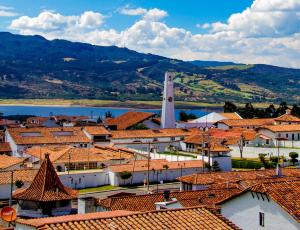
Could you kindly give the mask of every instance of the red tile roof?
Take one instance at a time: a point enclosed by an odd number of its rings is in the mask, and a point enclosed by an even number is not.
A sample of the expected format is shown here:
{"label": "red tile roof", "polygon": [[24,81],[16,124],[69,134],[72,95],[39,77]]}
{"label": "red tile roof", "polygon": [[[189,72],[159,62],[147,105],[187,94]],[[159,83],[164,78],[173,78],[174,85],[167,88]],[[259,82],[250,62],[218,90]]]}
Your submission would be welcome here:
{"label": "red tile roof", "polygon": [[290,114],[283,114],[283,115],[276,118],[273,120],[280,122],[295,122],[300,123],[300,119],[297,117]]}
{"label": "red tile roof", "polygon": [[78,196],[76,191],[64,186],[61,182],[47,154],[42,164],[30,186],[28,188],[16,190],[13,195],[13,198],[17,200],[25,200],[43,202],[51,201],[70,200]]}
{"label": "red tile roof", "polygon": [[[51,223],[47,224],[43,219],[29,220],[20,220],[17,222],[44,230],[59,229],[68,229],[81,230],[94,228],[95,229],[146,229],[158,230],[167,229],[175,229],[173,230],[186,229],[239,229],[239,228],[222,216],[214,211],[201,207],[196,207],[192,208],[178,209],[168,210],[164,210],[140,213],[130,213],[118,216],[115,214],[110,217],[106,217],[104,216],[109,214],[101,214],[99,218],[96,213],[81,215],[81,218],[76,218],[76,215],[73,216],[74,220],[71,220],[72,217],[68,216],[62,217],[56,217],[51,219]],[[89,214],[90,219],[85,219],[83,218]],[[62,221],[65,217],[66,221]],[[30,223],[34,221],[34,225]]]}
{"label": "red tile roof", "polygon": [[147,138],[174,137],[183,137],[199,133],[202,132],[198,129],[180,129],[175,128],[171,129],[167,129],[149,130],[131,130],[117,131],[113,131],[111,132],[112,136],[112,139],[118,139],[137,138]]}
{"label": "red tile roof", "polygon": [[123,114],[115,118],[110,119],[105,122],[107,126],[117,126],[117,129],[120,130],[124,130],[129,128],[136,124],[140,123],[150,118],[155,116],[155,114],[154,113],[144,112],[140,112],[130,111],[128,112]]}
{"label": "red tile roof", "polygon": [[[187,168],[202,168],[204,163],[200,160],[180,161],[174,161],[170,162],[164,159],[160,159],[162,160],[150,160],[150,167],[149,165],[150,170],[154,169],[155,170],[163,170],[165,165],[168,165],[168,169],[170,170],[174,169]],[[138,161],[127,163],[129,164],[123,164],[113,165],[109,166],[109,169],[114,172],[122,172],[126,171],[131,172],[136,171],[134,172],[141,171],[147,171],[148,169],[148,160],[136,160]]]}
{"label": "red tile roof", "polygon": [[277,180],[263,181],[259,181],[254,185],[250,186],[242,192],[234,195],[216,203],[216,205],[219,205],[233,199],[237,196],[239,196],[249,191],[254,192],[266,194],[269,197],[279,205],[295,219],[300,223],[300,201],[299,197],[300,185],[300,178],[296,178],[292,180],[286,180],[286,178],[278,178]]}
{"label": "red tile roof", "polygon": [[22,224],[34,227],[40,227],[44,225],[58,224],[61,223],[75,221],[87,221],[94,220],[102,218],[110,218],[127,215],[137,213],[137,212],[128,211],[122,210],[116,210],[118,211],[103,212],[99,212],[83,214],[71,215],[67,215],[56,217],[39,218],[31,219],[19,219],[16,221],[20,224]]}
{"label": "red tile roof", "polygon": [[[17,182],[15,181],[20,180],[24,182],[32,182],[34,178],[37,173],[38,170],[34,169],[22,169],[20,170],[14,170],[13,173],[14,174],[13,177],[14,182]],[[11,171],[0,171],[0,185],[6,184],[10,184],[11,182]]]}
{"label": "red tile roof", "polygon": [[20,145],[33,144],[52,144],[85,143],[89,143],[90,141],[83,131],[81,127],[65,127],[53,128],[39,127],[34,128],[9,128],[8,131],[11,136],[16,143]]}
{"label": "red tile roof", "polygon": [[271,125],[274,123],[274,119],[268,118],[262,118],[258,119],[228,119],[219,121],[216,123],[222,123],[230,127],[248,127],[253,126],[258,127],[260,126]]}
{"label": "red tile roof", "polygon": [[300,201],[299,197],[300,185],[300,180],[295,180],[297,181],[292,181],[274,182],[268,183],[258,184],[250,188],[251,191],[256,192],[267,194],[270,197],[277,203],[292,216],[299,222],[300,222]]}
{"label": "red tile roof", "polygon": [[96,146],[95,148],[80,148],[67,146],[55,147],[47,146],[45,147],[36,146],[26,149],[26,154],[33,156],[38,159],[41,157],[43,160],[45,155],[48,152],[51,162],[56,163],[68,163],[93,162],[105,162],[116,159],[120,159],[120,155],[122,159],[133,159],[135,152],[123,148],[107,147]]}
{"label": "red tile roof", "polygon": [[21,164],[27,159],[23,158],[15,157],[4,155],[6,154],[2,154],[1,156],[0,154],[0,170],[4,170],[8,168],[16,165]]}
{"label": "red tile roof", "polygon": [[[234,188],[214,189],[201,190],[195,191],[173,192],[170,193],[170,198],[174,198],[184,207],[192,207],[197,206],[204,205],[208,207],[215,207],[216,203],[242,192],[239,188],[233,187]],[[109,210],[117,210],[140,211],[149,211],[156,210],[155,203],[164,201],[164,197],[162,193],[157,193],[155,194],[139,195],[135,195],[116,197],[112,197],[104,199],[100,199],[96,200],[96,205],[101,206]]]}
{"label": "red tile roof", "polygon": [[11,152],[12,151],[10,146],[9,143],[5,142],[0,142],[0,153],[4,153]]}
{"label": "red tile roof", "polygon": [[[220,184],[227,185],[231,183],[234,184],[241,185],[247,187],[260,182],[271,180],[277,180],[274,168],[269,170],[242,171],[220,172],[205,173],[201,173],[193,174],[185,176],[178,178],[179,181],[186,183],[198,185],[209,185]],[[300,169],[290,169],[282,168],[282,173],[286,176],[282,179],[287,180],[298,178],[300,178]]]}
{"label": "red tile roof", "polygon": [[267,129],[273,132],[291,132],[300,131],[300,124],[280,124],[282,125],[278,125],[264,126],[259,129]]}
{"label": "red tile roof", "polygon": [[105,127],[101,126],[88,126],[84,128],[85,131],[91,135],[95,136],[96,135],[109,135],[110,133]]}

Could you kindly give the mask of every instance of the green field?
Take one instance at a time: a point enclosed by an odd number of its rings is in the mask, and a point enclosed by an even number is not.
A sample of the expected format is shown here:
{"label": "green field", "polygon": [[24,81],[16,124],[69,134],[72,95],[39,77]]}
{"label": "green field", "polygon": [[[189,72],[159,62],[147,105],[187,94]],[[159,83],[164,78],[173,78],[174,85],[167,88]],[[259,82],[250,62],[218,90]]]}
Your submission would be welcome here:
{"label": "green field", "polygon": [[81,194],[93,192],[109,191],[110,190],[118,189],[120,187],[117,187],[109,185],[105,185],[105,186],[96,187],[92,188],[80,189],[79,192]]}

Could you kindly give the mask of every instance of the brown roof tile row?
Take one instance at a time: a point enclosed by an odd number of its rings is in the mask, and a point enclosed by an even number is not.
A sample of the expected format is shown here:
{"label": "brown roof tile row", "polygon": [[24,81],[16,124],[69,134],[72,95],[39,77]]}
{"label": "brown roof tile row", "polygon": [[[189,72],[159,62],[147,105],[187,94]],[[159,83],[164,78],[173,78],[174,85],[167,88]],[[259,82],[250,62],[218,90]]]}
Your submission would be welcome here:
{"label": "brown roof tile row", "polygon": [[[195,208],[164,210],[140,213],[130,213],[116,216],[114,212],[111,217],[107,217],[110,213],[110,212],[99,214],[94,214],[94,217],[90,214],[81,215],[81,218],[77,218],[76,215],[73,216],[74,220],[71,220],[72,216],[59,217],[53,218],[47,224],[47,219],[51,219],[50,218],[31,220],[19,220],[18,223],[33,226],[39,229],[47,230],[56,229],[74,229],[72,230],[94,229],[146,229],[158,230],[163,229],[172,229],[176,230],[183,229],[225,229],[237,229],[239,228],[225,218],[211,210],[201,207],[195,207]],[[84,218],[88,215],[89,219]]]}
{"label": "brown roof tile row", "polygon": [[136,124],[140,123],[150,118],[155,116],[155,114],[154,113],[144,112],[140,112],[130,111],[128,112],[123,114],[115,118],[112,118],[105,121],[106,125],[111,126],[116,126],[118,130],[124,130],[129,128]]}

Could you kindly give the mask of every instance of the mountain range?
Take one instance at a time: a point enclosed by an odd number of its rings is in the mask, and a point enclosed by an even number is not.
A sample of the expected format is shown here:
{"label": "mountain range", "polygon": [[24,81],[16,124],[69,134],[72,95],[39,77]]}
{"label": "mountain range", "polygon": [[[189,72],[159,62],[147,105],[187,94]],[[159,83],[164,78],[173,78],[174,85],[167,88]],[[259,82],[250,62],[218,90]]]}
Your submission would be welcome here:
{"label": "mountain range", "polygon": [[111,46],[100,46],[63,40],[54,40],[50,41],[40,36],[30,36],[16,35],[6,32],[0,32],[0,98],[43,98],[84,99],[135,100],[161,100],[163,81],[165,71],[176,71],[175,86],[176,100],[185,101],[195,101],[213,103],[221,103],[225,101],[240,102],[272,102],[277,103],[283,101],[296,104],[300,97],[300,70],[259,64],[252,65],[238,64],[230,62],[198,61],[187,62],[151,54],[140,53],[128,49]]}

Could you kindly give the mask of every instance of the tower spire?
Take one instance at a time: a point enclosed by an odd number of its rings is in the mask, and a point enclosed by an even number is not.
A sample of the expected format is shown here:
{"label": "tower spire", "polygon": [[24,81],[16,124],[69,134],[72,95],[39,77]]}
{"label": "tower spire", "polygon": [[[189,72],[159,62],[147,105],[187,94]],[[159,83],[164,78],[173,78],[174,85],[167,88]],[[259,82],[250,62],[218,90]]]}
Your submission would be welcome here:
{"label": "tower spire", "polygon": [[175,73],[170,72],[166,72],[165,74],[164,89],[163,97],[162,110],[161,124],[161,128],[175,128],[175,117],[174,98],[174,93],[173,84],[174,86],[173,80],[175,76]]}

